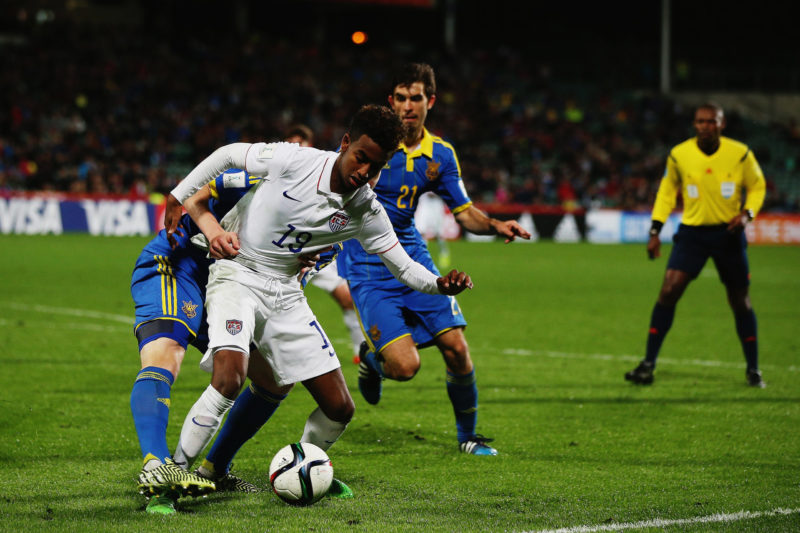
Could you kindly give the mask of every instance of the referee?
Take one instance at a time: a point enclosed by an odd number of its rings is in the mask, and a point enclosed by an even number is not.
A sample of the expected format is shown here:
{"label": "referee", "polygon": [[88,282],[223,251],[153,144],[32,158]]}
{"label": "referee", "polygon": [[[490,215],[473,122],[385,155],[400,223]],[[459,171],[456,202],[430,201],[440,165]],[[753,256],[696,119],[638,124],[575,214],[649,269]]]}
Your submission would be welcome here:
{"label": "referee", "polygon": [[694,120],[696,136],[674,147],[668,156],[665,173],[659,188],[652,213],[652,224],[646,250],[651,260],[660,256],[660,230],[675,206],[677,194],[681,193],[684,209],[681,223],[674,237],[674,243],[658,298],[652,313],[644,360],[634,369],[625,374],[625,379],[637,384],[652,384],[656,360],[662,343],[673,321],[676,305],[690,281],[697,277],[709,257],[713,260],[733,311],[737,330],[747,363],[746,378],[750,386],[764,388],[765,384],[758,367],[757,323],[748,290],[750,280],[744,228],[755,217],[762,205],[765,194],[765,179],[753,153],[746,145],[721,135],[725,123],[723,110],[715,104],[706,103],[696,109]]}

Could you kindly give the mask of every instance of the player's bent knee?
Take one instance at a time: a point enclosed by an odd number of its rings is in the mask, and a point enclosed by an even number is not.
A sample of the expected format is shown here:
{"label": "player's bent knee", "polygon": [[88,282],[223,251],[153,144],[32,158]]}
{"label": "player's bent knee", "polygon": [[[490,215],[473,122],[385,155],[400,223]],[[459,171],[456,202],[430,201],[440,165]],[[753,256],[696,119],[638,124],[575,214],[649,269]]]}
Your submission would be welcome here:
{"label": "player's bent knee", "polygon": [[221,350],[214,354],[214,365],[211,383],[214,388],[227,398],[233,398],[237,396],[243,385],[247,374],[247,356],[241,352],[230,350]]}
{"label": "player's bent knee", "polygon": [[416,375],[420,368],[420,363],[418,362],[415,364],[405,364],[394,368],[392,379],[399,381],[407,381],[412,379]]}
{"label": "player's bent knee", "polygon": [[320,406],[326,417],[336,422],[347,424],[352,420],[355,410],[355,405],[352,399],[349,395],[347,395],[336,402],[324,404]]}

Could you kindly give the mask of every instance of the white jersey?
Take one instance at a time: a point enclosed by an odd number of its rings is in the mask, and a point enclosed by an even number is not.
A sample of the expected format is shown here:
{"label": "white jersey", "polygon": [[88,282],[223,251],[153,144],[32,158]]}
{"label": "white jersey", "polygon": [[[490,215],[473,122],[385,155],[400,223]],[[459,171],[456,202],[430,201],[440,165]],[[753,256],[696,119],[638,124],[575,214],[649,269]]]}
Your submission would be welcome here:
{"label": "white jersey", "polygon": [[398,242],[389,219],[370,187],[362,187],[345,195],[330,192],[331,171],[338,154],[288,143],[260,144],[252,145],[247,155],[246,169],[249,173],[266,178],[258,187],[244,212],[238,211],[240,219],[236,225],[241,246],[239,254],[234,260],[262,272],[274,275],[295,275],[298,271],[297,254],[321,250],[335,243],[356,237],[370,254],[384,252]]}
{"label": "white jersey", "polygon": [[263,178],[222,220],[223,227],[238,234],[240,245],[239,254],[232,260],[269,276],[290,277],[299,271],[298,254],[317,251],[350,238],[357,238],[367,253],[378,253],[396,277],[414,289],[434,294],[439,294],[435,275],[410,259],[400,245],[389,218],[372,189],[364,186],[343,195],[331,192],[329,179],[339,153],[280,142],[276,143],[237,143],[221,148],[200,164],[171,193],[181,202],[224,170],[236,167],[243,168],[249,173]]}

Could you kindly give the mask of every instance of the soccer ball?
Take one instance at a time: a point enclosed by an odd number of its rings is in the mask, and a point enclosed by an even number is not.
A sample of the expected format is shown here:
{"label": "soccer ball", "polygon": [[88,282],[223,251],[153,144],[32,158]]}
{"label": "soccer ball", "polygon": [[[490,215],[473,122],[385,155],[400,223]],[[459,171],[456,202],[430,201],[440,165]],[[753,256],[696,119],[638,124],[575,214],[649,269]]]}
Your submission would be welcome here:
{"label": "soccer ball", "polygon": [[294,505],[310,505],[317,501],[327,494],[333,480],[333,470],[330,459],[322,449],[312,443],[292,443],[279,450],[271,461],[269,472],[270,483],[275,493],[285,502]]}

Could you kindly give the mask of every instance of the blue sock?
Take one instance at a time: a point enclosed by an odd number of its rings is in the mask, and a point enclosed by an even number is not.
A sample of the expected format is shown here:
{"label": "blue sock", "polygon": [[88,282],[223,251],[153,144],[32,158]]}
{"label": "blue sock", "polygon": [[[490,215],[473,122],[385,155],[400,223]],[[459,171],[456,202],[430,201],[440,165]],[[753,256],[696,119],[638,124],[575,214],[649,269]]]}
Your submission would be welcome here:
{"label": "blue sock", "polygon": [[165,369],[150,366],[141,370],[138,374],[131,393],[130,406],[143,458],[145,463],[152,459],[163,461],[171,456],[166,442],[166,432],[169,415],[171,387],[174,381],[173,375]]}
{"label": "blue sock", "polygon": [[656,303],[652,312],[650,325],[646,348],[645,361],[655,364],[657,358],[663,341],[673,322],[675,311],[675,306],[669,307]]}
{"label": "blue sock", "polygon": [[735,319],[737,332],[743,349],[747,364],[747,369],[758,370],[758,355],[757,332],[757,322],[754,310],[750,309],[751,310],[740,313],[735,313]]}
{"label": "blue sock", "polygon": [[467,374],[460,376],[447,371],[447,381],[446,386],[448,395],[453,406],[456,422],[458,442],[463,442],[474,435],[477,421],[478,395],[475,374],[474,370]]}
{"label": "blue sock", "polygon": [[369,351],[364,355],[363,359],[369,367],[376,371],[381,377],[385,377],[382,361],[381,361],[379,356],[373,351]]}
{"label": "blue sock", "polygon": [[226,474],[235,455],[246,441],[256,434],[272,415],[286,396],[273,394],[262,388],[251,383],[237,398],[211,449],[203,463],[205,468],[219,475]]}

